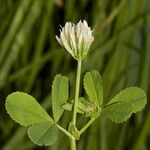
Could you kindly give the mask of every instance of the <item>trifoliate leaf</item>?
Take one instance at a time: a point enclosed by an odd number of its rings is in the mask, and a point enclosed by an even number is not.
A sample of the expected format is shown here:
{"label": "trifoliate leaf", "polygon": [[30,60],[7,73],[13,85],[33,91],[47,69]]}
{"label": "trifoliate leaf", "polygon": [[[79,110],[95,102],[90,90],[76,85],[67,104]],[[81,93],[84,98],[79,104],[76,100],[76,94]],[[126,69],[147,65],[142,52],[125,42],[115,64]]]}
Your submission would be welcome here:
{"label": "trifoliate leaf", "polygon": [[130,87],[132,88],[126,88],[126,89],[122,91],[118,94],[103,108],[102,109],[102,113],[107,117],[113,121],[117,122],[118,123],[122,122],[126,120],[130,117],[132,113],[136,113],[136,112],[141,110],[146,104],[146,96],[144,91],[139,88],[135,87]]}
{"label": "trifoliate leaf", "polygon": [[114,103],[115,102],[122,101],[129,102],[129,103],[132,107],[132,113],[135,113],[139,111],[144,108],[144,105],[145,107],[147,101],[145,92],[141,89],[136,87],[129,87],[131,88],[126,88],[126,89],[122,91],[113,98],[108,104]]}
{"label": "trifoliate leaf", "polygon": [[103,101],[103,88],[102,79],[100,75],[97,71],[93,70],[94,71],[88,72],[86,73],[84,77],[84,89],[85,89],[90,101],[94,103],[99,106],[102,105]]}
{"label": "trifoliate leaf", "polygon": [[55,124],[53,123],[55,122],[43,122],[41,123],[40,123],[33,125],[29,127],[27,133],[29,137],[31,140],[32,141],[36,144],[40,146],[44,145],[47,146],[51,145],[56,141],[57,137],[57,128]]}
{"label": "trifoliate leaf", "polygon": [[59,74],[54,78],[54,79],[52,87],[52,106],[53,114],[55,122],[58,122],[60,118],[63,113],[62,104],[65,104],[63,103],[67,102],[68,96],[68,79],[65,77]]}
{"label": "trifoliate leaf", "polygon": [[22,125],[27,126],[37,123],[42,122],[49,121],[53,122],[53,121],[49,115],[47,113],[36,100],[35,98],[30,95],[27,94],[22,92],[15,92],[11,94],[6,98],[6,104],[5,104],[7,112],[13,120],[14,120],[18,123]]}

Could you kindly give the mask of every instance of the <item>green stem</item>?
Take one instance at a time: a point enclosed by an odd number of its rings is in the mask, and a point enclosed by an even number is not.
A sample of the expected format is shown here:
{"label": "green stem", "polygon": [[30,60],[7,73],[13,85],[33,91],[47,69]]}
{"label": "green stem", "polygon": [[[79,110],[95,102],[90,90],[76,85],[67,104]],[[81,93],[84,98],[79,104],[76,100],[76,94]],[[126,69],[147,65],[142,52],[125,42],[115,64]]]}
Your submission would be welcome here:
{"label": "green stem", "polygon": [[97,118],[94,118],[90,119],[88,123],[79,131],[80,135],[92,124],[95,120]]}
{"label": "green stem", "polygon": [[74,127],[76,123],[77,110],[78,104],[79,93],[80,83],[81,69],[81,60],[79,60],[78,63],[77,72],[76,83],[75,96],[74,105],[73,112],[73,116],[72,120]]}
{"label": "green stem", "polygon": [[73,140],[70,140],[70,145],[71,147],[70,146],[71,150],[76,150],[76,143],[75,139],[71,139]]}
{"label": "green stem", "polygon": [[[76,78],[76,82],[75,95],[74,103],[73,114],[72,122],[75,128],[76,124],[77,110],[78,105],[79,91],[80,87],[80,83],[81,69],[81,60],[78,60],[77,74]],[[71,149],[72,150],[76,150],[76,141],[77,140],[73,139],[70,141]]]}
{"label": "green stem", "polygon": [[56,125],[58,128],[60,130],[65,134],[68,136],[71,141],[75,140],[75,138],[71,135],[73,134],[71,134],[66,130],[59,125],[57,123]]}

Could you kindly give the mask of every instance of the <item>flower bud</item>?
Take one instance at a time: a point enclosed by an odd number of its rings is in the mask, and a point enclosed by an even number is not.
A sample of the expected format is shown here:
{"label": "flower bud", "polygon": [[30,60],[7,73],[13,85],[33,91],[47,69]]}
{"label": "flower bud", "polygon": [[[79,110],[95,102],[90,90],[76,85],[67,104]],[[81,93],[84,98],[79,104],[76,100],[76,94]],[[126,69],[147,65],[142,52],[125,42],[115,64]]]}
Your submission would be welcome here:
{"label": "flower bud", "polygon": [[66,49],[76,60],[82,60],[87,54],[91,44],[93,42],[94,38],[92,34],[92,31],[90,27],[88,27],[88,25],[86,21],[84,19],[83,23],[82,21],[79,21],[76,25],[70,22],[67,22],[64,27],[63,26],[60,30],[60,37],[56,36],[56,38],[60,45]]}

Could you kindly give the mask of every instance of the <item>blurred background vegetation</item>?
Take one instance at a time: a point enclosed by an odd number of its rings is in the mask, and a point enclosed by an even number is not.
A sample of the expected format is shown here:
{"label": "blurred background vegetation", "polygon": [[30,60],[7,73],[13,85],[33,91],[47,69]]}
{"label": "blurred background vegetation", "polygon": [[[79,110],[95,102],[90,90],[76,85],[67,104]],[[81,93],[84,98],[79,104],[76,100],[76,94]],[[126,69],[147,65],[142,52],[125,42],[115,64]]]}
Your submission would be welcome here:
{"label": "blurred background vegetation", "polygon": [[[78,150],[150,150],[150,108],[149,104],[150,92],[150,0],[0,0],[0,150],[69,150],[69,140],[63,134],[59,132],[57,142],[50,147],[39,147],[33,144],[27,137],[25,128],[21,127],[16,123],[12,121],[6,112],[4,105],[6,96],[14,91],[23,91],[33,95],[51,115],[51,97],[50,93],[52,80],[58,72],[69,77],[70,81],[70,100],[74,97],[74,92],[76,69],[76,63],[71,57],[56,41],[55,35],[59,33],[59,27],[64,25],[66,21],[71,21],[76,23],[81,19],[86,19],[94,31],[94,35],[95,39],[92,45],[88,56],[83,63],[82,76],[87,70],[97,69],[103,77],[105,102],[109,100],[116,93],[128,86],[138,86],[146,91],[148,99],[148,103],[145,109],[137,114],[132,116],[126,123],[120,124],[113,123],[105,118],[97,119],[95,123],[89,128],[87,132],[82,135],[79,143],[78,141]],[[66,112],[63,116],[60,122],[62,126],[67,128],[72,115]],[[78,128],[80,128],[86,121],[79,116]]]}

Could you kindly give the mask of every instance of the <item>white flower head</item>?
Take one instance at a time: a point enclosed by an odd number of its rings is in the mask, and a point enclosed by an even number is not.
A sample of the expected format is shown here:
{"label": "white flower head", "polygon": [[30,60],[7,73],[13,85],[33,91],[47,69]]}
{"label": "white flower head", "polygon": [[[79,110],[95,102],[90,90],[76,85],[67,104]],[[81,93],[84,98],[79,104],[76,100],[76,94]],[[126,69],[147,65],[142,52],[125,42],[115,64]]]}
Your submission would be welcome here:
{"label": "white flower head", "polygon": [[56,38],[60,45],[66,49],[74,58],[78,60],[82,60],[87,54],[90,46],[94,39],[91,28],[87,26],[89,25],[87,23],[84,19],[83,23],[82,21],[79,21],[76,25],[70,22],[67,22],[64,27],[63,26],[60,30],[60,37],[56,36]]}

